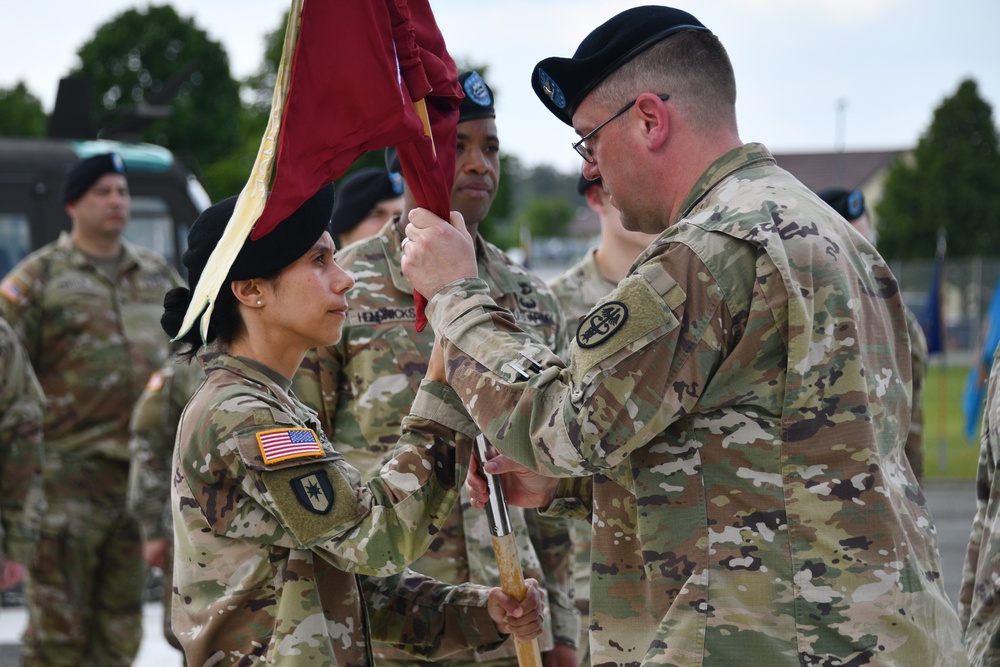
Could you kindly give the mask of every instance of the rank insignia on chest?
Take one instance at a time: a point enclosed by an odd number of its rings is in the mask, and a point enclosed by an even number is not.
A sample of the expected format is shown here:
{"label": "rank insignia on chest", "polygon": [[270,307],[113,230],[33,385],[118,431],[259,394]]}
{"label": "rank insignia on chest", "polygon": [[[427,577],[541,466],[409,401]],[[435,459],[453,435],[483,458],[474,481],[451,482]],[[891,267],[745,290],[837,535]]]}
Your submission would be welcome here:
{"label": "rank insignia on chest", "polygon": [[334,492],[326,471],[322,469],[291,479],[290,484],[295,495],[301,505],[311,512],[318,514],[328,514],[334,503]]}
{"label": "rank insignia on chest", "polygon": [[259,432],[256,436],[265,466],[282,461],[306,457],[320,456],[324,454],[315,431],[307,428],[295,428],[291,429],[276,429]]}
{"label": "rank insignia on chest", "polygon": [[625,304],[617,301],[612,301],[603,304],[586,316],[580,324],[576,334],[576,341],[581,348],[594,348],[607,340],[616,332],[623,327],[628,318],[628,309]]}

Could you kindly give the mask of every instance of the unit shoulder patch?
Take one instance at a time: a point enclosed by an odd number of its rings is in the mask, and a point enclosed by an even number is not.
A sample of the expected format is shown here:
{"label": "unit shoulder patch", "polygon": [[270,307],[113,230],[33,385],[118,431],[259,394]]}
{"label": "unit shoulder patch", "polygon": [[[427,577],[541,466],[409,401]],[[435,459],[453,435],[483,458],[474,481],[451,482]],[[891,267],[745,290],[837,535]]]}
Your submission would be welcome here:
{"label": "unit shoulder patch", "polygon": [[582,348],[587,349],[596,347],[606,341],[625,325],[628,319],[628,307],[620,301],[611,301],[602,304],[583,318],[577,330],[576,337],[577,344]]}

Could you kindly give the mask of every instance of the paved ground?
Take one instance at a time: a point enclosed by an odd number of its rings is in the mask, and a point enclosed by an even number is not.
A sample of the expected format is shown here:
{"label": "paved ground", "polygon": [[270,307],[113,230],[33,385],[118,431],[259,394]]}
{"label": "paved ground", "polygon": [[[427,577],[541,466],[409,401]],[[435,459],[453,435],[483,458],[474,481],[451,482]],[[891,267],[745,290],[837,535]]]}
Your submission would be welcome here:
{"label": "paved ground", "polygon": [[[967,541],[975,507],[974,486],[972,482],[953,483],[933,482],[927,485],[925,492],[938,530],[945,588],[953,603],[957,601]],[[163,640],[161,629],[162,607],[156,603],[148,603],[144,611],[144,639],[134,667],[180,667],[182,662],[178,653]],[[19,667],[19,638],[25,623],[24,609],[16,606],[0,609],[0,667]]]}

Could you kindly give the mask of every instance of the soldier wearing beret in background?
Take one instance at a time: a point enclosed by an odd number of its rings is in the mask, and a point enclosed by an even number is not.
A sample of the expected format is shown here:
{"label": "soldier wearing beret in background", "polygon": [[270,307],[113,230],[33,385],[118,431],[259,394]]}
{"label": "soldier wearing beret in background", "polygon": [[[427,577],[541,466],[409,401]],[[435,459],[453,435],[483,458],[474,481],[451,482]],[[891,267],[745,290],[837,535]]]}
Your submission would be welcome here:
{"label": "soldier wearing beret in background", "polygon": [[[352,306],[339,343],[310,352],[294,381],[295,393],[316,410],[332,443],[368,480],[375,476],[397,447],[399,425],[412,404],[432,350],[433,334],[430,328],[416,332],[413,290],[400,271],[405,215],[386,224],[380,234],[338,252],[337,261],[357,279],[348,296]],[[459,112],[455,177],[451,195],[452,206],[462,211],[476,246],[476,267],[495,299],[513,311],[519,324],[550,346],[562,345],[562,314],[554,295],[544,283],[477,234],[479,223],[486,217],[496,194],[500,176],[499,143],[493,93],[477,72],[463,72],[459,78],[465,93]],[[541,581],[548,595],[546,634],[538,642],[548,664],[574,664],[579,621],[572,600],[572,566],[570,526],[566,519],[539,517],[535,510],[514,509],[512,519],[526,575]],[[470,511],[467,498],[461,499],[426,554],[412,566],[414,570],[449,583],[497,584],[499,577],[487,517],[480,511]],[[449,666],[486,662],[512,666],[517,664],[513,642],[492,653],[470,652],[451,658]],[[377,645],[376,654],[383,666],[389,661],[412,662],[412,658],[389,646]],[[389,171],[399,171],[394,149],[386,152]],[[451,261],[445,253],[437,261]]]}
{"label": "soldier wearing beret in background", "polygon": [[[912,372],[912,400],[910,421],[904,451],[906,457],[918,482],[922,484],[924,468],[923,418],[923,393],[925,373],[929,355],[926,337],[915,314],[904,303],[907,331],[909,335]],[[867,240],[875,246],[877,235],[870,221],[861,189],[829,188],[818,192],[819,196],[857,230]]]}
{"label": "soldier wearing beret in background", "polygon": [[[411,212],[402,269],[418,291],[429,297],[429,319],[445,351],[448,380],[499,454],[486,471],[504,473],[509,502],[556,512],[578,511],[592,517],[591,652],[594,665],[875,665],[966,665],[958,618],[943,589],[934,525],[911,469],[902,459],[912,404],[909,344],[898,284],[875,248],[848,228],[817,196],[779,167],[763,145],[742,143],[736,125],[734,71],[720,40],[692,15],[670,7],[646,6],[620,12],[585,38],[572,58],[547,58],[533,70],[533,88],[547,108],[582,136],[573,146],[587,162],[585,176],[602,179],[627,229],[660,234],[623,281],[581,321],[566,363],[520,329],[476,275],[472,241],[455,213],[450,223],[423,209]],[[470,475],[466,484],[478,505],[488,493],[479,475]]]}
{"label": "soldier wearing beret in background", "polygon": [[[328,228],[334,192],[327,185],[260,241],[246,239],[227,273],[208,323],[205,348],[197,325],[180,339],[187,344],[182,359],[203,352],[207,378],[183,411],[173,461],[173,521],[175,542],[173,628],[192,667],[232,664],[363,666],[372,664],[370,638],[373,634],[418,655],[444,655],[459,649],[499,643],[508,631],[528,640],[541,632],[541,593],[533,580],[523,604],[495,588],[448,586],[420,576],[381,578],[401,571],[425,550],[454,503],[470,453],[470,426],[453,391],[433,379],[443,376],[439,354],[405,424],[395,457],[368,483],[330,446],[315,415],[290,392],[291,378],[309,348],[336,343],[349,307],[345,295],[355,281],[333,261],[334,245]],[[194,290],[236,206],[235,196],[205,210],[192,226],[183,260]],[[177,287],[165,296],[162,325],[176,339],[191,298],[191,290]],[[369,575],[362,598],[357,574]]]}
{"label": "soldier wearing beret in background", "polygon": [[[597,246],[590,249],[582,260],[548,282],[561,304],[565,320],[566,349],[570,346],[582,317],[588,314],[598,301],[609,294],[627,274],[632,264],[642,251],[655,239],[656,235],[626,230],[622,225],[620,213],[611,201],[600,179],[589,180],[581,173],[577,183],[577,192],[584,197],[589,207],[598,215],[600,227],[600,240]],[[574,523],[575,583],[575,604],[582,618],[589,618],[591,526],[589,521],[578,519]],[[590,667],[588,624],[582,622],[578,651],[580,667]]]}
{"label": "soldier wearing beret in background", "polygon": [[349,174],[336,184],[336,198],[331,221],[331,231],[339,249],[355,242],[378,234],[386,222],[401,215],[403,203],[403,181],[400,173],[372,167],[360,169]]}
{"label": "soldier wearing beret in background", "polygon": [[20,337],[48,401],[44,419],[44,481],[48,507],[40,526],[40,538],[26,584],[28,624],[24,639],[24,665],[130,665],[141,640],[144,576],[139,525],[125,507],[129,463],[128,422],[132,407],[151,373],[167,359],[169,341],[158,325],[163,294],[183,281],[162,256],[127,243],[121,236],[129,219],[130,199],[122,156],[111,152],[84,160],[70,169],[63,184],[62,200],[72,221],[71,231],[25,258],[0,283],[0,309]]}

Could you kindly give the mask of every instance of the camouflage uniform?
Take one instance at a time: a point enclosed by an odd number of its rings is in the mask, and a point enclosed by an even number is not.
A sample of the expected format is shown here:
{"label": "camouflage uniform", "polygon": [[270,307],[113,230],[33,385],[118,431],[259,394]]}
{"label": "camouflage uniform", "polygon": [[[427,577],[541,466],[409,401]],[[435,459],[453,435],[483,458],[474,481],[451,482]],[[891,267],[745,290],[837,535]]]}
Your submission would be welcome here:
{"label": "camouflage uniform", "polygon": [[168,357],[168,340],[159,325],[164,291],[181,283],[178,273],[159,255],[125,243],[115,280],[111,282],[73,243],[66,232],[57,241],[29,255],[9,273],[0,286],[0,306],[23,342],[48,401],[44,419],[44,478],[48,509],[42,520],[39,543],[26,586],[29,621],[25,637],[24,664],[129,665],[137,652],[141,635],[143,574],[139,525],[125,508],[128,470],[128,422],[131,409],[147,379]]}
{"label": "camouflage uniform", "polygon": [[30,563],[37,535],[39,518],[44,509],[44,499],[42,485],[42,420],[45,398],[19,339],[6,321],[0,318],[0,566],[7,559],[23,564]]}
{"label": "camouflage uniform", "polygon": [[975,667],[1000,664],[1000,612],[997,608],[1000,580],[1000,486],[997,482],[997,464],[1000,459],[1000,346],[994,354],[981,430],[981,445],[977,478],[977,509],[968,547],[959,600],[959,612],[965,635],[965,641],[970,663]]}
{"label": "camouflage uniform", "polygon": [[130,443],[131,461],[128,486],[128,507],[139,520],[146,541],[163,539],[167,541],[166,562],[162,575],[164,613],[163,618],[164,636],[171,645],[178,649],[183,649],[170,628],[170,608],[172,597],[172,530],[170,506],[170,478],[173,450],[182,410],[206,377],[200,362],[183,363],[171,360],[151,375],[133,410],[130,423]]}
{"label": "camouflage uniform", "polygon": [[[600,271],[596,263],[596,248],[591,248],[582,260],[548,282],[559,301],[566,321],[564,329],[568,348],[574,338],[581,319],[590,312],[598,301],[609,294],[617,287],[617,283],[606,278]],[[591,664],[589,650],[589,611],[591,564],[591,523],[589,518],[574,520],[575,580],[574,590],[576,608],[586,621],[581,623],[578,651],[579,667],[587,667]]]}
{"label": "camouflage uniform", "polygon": [[917,318],[909,308],[905,308],[906,324],[910,340],[912,375],[912,408],[909,428],[904,450],[918,483],[922,483],[924,470],[923,416],[923,392],[925,373],[929,355],[926,338]]}
{"label": "camouflage uniform", "polygon": [[[416,576],[404,577],[405,585],[390,589],[396,580],[369,581],[366,599],[374,602],[370,618],[359,589],[358,574],[384,576],[397,573],[424,551],[452,507],[471,452],[469,436],[475,430],[448,386],[425,381],[394,459],[367,485],[329,444],[313,412],[293,397],[289,380],[255,362],[223,354],[206,362],[207,380],[185,408],[175,449],[172,504],[175,539],[173,626],[192,667],[227,664],[316,665],[371,665],[370,632],[421,653],[447,653],[466,646],[489,645],[502,639],[485,609],[487,590],[479,587],[446,587]],[[291,428],[312,438],[295,453],[269,451],[267,437],[290,436]]]}
{"label": "camouflage uniform", "polygon": [[[724,155],[703,174],[669,226],[638,259],[630,275],[588,315],[570,352],[570,367],[513,328],[508,312],[496,308],[480,280],[455,281],[433,297],[428,311],[436,332],[444,338],[450,383],[498,450],[537,470],[578,479],[563,480],[551,511],[592,507],[591,650],[594,664],[748,665],[965,665],[958,619],[943,589],[933,523],[909,466],[901,460],[910,414],[910,362],[903,307],[895,279],[875,248],[847,237],[848,229],[813,194],[778,167],[764,146],[749,144]],[[504,364],[522,352],[536,359],[542,368],[526,382]]]}
{"label": "camouflage uniform", "polygon": [[[337,262],[357,280],[348,297],[351,311],[339,344],[310,353],[294,380],[295,394],[317,412],[334,447],[368,479],[372,478],[396,449],[401,419],[407,414],[427,365],[434,340],[430,327],[419,333],[415,330],[415,310],[411,287],[400,271],[402,238],[394,221],[388,222],[377,236],[355,243],[336,254]],[[579,622],[572,600],[572,545],[569,521],[561,518],[540,517],[536,511],[511,508],[512,521],[526,577],[536,578],[546,591],[546,631],[538,641],[542,652],[552,648],[553,641],[576,646]],[[423,557],[412,566],[414,570],[451,584],[472,583],[496,587],[500,582],[486,514],[472,508],[464,491],[440,534]],[[514,312],[518,323],[547,344],[555,347],[562,339],[562,318],[556,298],[542,281],[514,263],[497,248],[476,237],[480,273],[494,298]],[[515,664],[513,641],[493,654],[467,654],[454,657],[458,664],[503,658],[503,664]],[[375,649],[381,665],[388,660],[406,661],[408,657],[383,645]]]}

